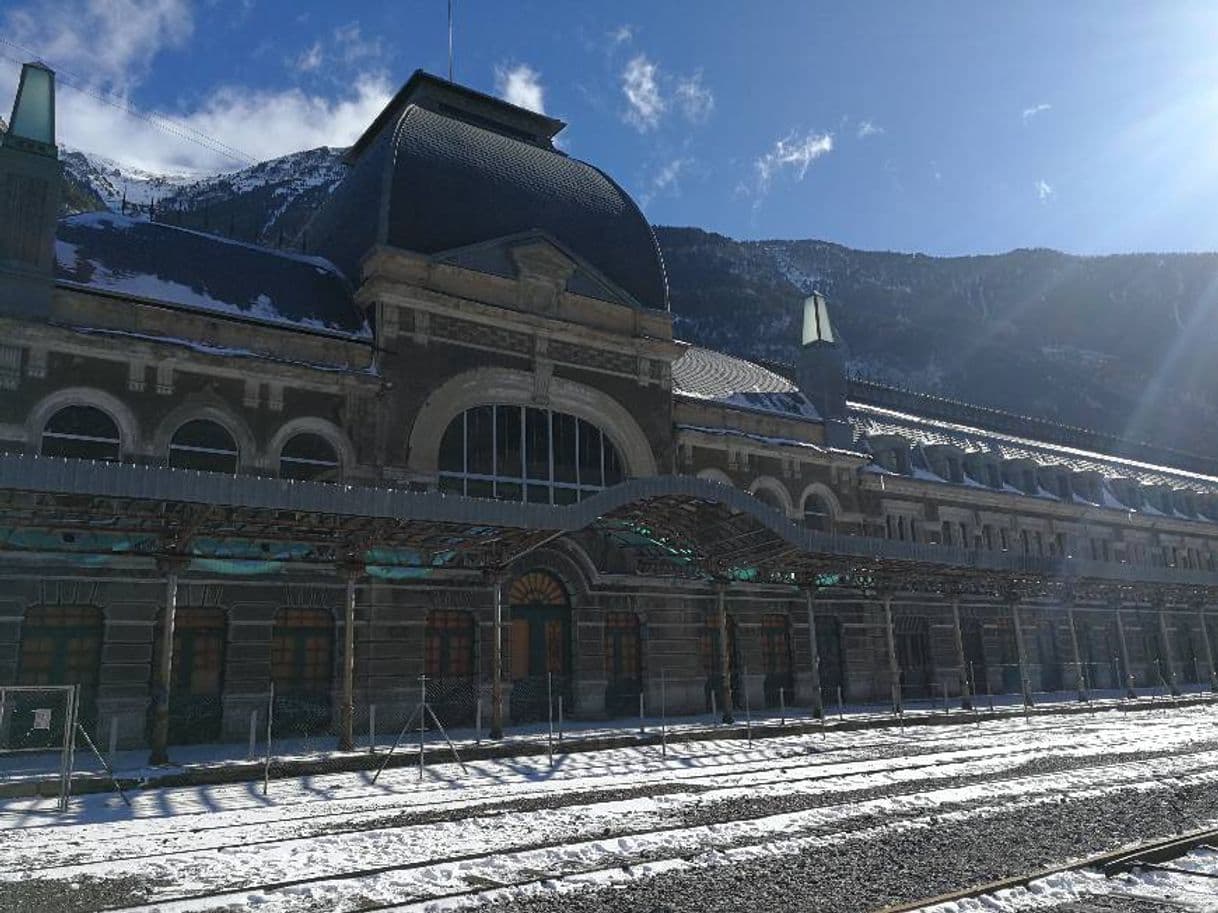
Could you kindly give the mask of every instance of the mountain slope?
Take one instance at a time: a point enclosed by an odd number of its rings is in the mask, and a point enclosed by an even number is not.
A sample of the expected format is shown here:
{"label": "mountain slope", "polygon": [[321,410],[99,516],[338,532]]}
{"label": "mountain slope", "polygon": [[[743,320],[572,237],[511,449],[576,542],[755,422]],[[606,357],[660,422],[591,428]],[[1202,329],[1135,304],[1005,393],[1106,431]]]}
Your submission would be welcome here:
{"label": "mountain slope", "polygon": [[[1218,254],[1149,254],[1079,257],[1048,250],[1018,250],[999,255],[946,258],[859,250],[815,240],[741,242],[694,228],[655,228],[666,261],[676,332],[682,339],[752,358],[789,362],[796,360],[803,297],[815,288],[828,296],[837,328],[849,348],[851,370],[880,381],[1204,454],[1218,454]],[[274,246],[294,246],[309,216],[342,178],[341,149],[319,148],[271,160],[228,175],[147,175],[80,152],[64,150],[65,209],[120,208],[125,194],[128,208],[170,223]]]}

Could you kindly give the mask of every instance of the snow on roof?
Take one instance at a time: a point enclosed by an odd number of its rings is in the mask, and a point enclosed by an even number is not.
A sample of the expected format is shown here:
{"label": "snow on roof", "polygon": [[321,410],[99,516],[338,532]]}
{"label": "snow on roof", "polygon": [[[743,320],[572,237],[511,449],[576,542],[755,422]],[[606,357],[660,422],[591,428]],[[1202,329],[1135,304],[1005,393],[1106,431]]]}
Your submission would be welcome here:
{"label": "snow on roof", "polygon": [[1209,494],[1218,494],[1218,478],[1171,467],[1152,464],[935,419],[930,419],[878,406],[853,401],[848,403],[852,422],[858,436],[869,437],[896,435],[919,445],[950,444],[968,451],[990,453],[1001,459],[1028,459],[1040,465],[1059,465],[1071,471],[1096,471],[1106,478],[1132,478],[1145,485],[1167,485],[1176,489],[1186,488]]}
{"label": "snow on roof", "polygon": [[672,364],[673,392],[686,397],[711,401],[732,408],[778,415],[795,420],[820,421],[820,417],[814,406],[800,390],[787,379],[757,364],[712,350],[691,346]]}
{"label": "snow on roof", "polygon": [[371,338],[371,331],[355,302],[350,284],[341,272],[323,258],[284,253],[160,223],[135,220],[106,211],[68,217],[59,221],[55,248],[57,281],[64,286],[113,293],[187,309],[361,339]]}

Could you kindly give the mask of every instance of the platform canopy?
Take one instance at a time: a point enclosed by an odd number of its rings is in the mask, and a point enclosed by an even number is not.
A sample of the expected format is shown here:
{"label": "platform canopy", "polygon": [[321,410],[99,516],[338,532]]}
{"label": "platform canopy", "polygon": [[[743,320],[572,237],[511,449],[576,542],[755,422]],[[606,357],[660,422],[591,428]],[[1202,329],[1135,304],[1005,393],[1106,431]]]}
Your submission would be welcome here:
{"label": "platform canopy", "polygon": [[239,476],[131,464],[0,454],[0,551],[7,564],[55,564],[69,567],[155,569],[159,562],[174,562],[188,573],[255,578],[302,572],[356,572],[373,578],[410,580],[475,569],[493,575],[539,545],[564,534],[593,530],[634,555],[641,571],[650,575],[811,586],[843,581],[857,588],[983,592],[998,595],[1066,587],[1116,592],[1146,585],[1188,600],[1212,600],[1218,593],[1218,573],[967,549],[807,530],[744,491],[688,476],[661,476],[629,480],[570,506],[556,506],[469,498],[437,492]]}

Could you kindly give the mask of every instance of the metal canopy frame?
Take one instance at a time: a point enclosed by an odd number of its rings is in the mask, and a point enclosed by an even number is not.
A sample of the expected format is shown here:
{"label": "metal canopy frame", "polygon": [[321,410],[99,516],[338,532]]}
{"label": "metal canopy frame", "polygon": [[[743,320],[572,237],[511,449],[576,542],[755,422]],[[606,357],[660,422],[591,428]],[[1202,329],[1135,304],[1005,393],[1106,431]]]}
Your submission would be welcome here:
{"label": "metal canopy frame", "polygon": [[500,572],[517,556],[554,537],[589,529],[608,535],[618,547],[633,550],[648,574],[814,586],[828,574],[843,577],[856,587],[879,591],[906,590],[1003,596],[1062,592],[1105,598],[1143,593],[1189,602],[1216,601],[1218,573],[986,551],[807,530],[744,491],[689,476],[661,476],[629,480],[573,505],[557,506],[465,498],[437,492],[227,475],[150,466],[19,455],[0,455],[0,555],[102,565],[116,558],[185,561],[187,569],[256,576],[300,570],[365,570],[372,576],[424,576],[435,568]]}

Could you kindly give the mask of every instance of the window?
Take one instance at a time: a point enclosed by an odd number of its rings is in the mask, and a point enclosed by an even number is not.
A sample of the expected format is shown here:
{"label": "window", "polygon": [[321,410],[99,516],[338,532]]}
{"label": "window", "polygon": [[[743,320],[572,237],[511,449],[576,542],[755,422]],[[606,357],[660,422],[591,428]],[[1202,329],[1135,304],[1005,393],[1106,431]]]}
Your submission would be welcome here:
{"label": "window", "polygon": [[286,694],[328,695],[332,676],[332,651],[334,632],[333,620],[329,612],[317,609],[281,609],[275,617],[271,649],[271,676],[279,691]]}
{"label": "window", "polygon": [[238,469],[238,449],[229,432],[218,423],[208,420],[192,420],[182,425],[175,433],[169,446],[169,463],[171,467],[234,474]]}
{"label": "window", "polygon": [[476,624],[472,613],[459,610],[436,610],[429,613],[426,624],[425,667],[426,674],[433,679],[456,678],[466,678],[474,675],[474,652]]}
{"label": "window", "polygon": [[1000,541],[1000,545],[1002,550],[1006,552],[1009,548],[1008,530],[1004,527],[999,527]]}
{"label": "window", "polygon": [[284,478],[314,481],[333,481],[340,477],[340,464],[334,448],[327,439],[315,433],[302,433],[294,436],[285,443],[281,451],[279,474]]}
{"label": "window", "polygon": [[778,496],[768,488],[760,487],[752,492],[752,496],[768,506],[780,511],[783,511],[783,506]]}
{"label": "window", "polygon": [[815,494],[811,494],[804,500],[803,515],[803,523],[807,529],[826,532],[832,529],[833,516],[830,508],[824,499]]}
{"label": "window", "polygon": [[949,546],[953,544],[952,526],[949,521],[943,521],[941,525],[941,543]]}
{"label": "window", "polygon": [[985,549],[989,550],[993,550],[994,546],[993,531],[992,527],[988,524],[987,524],[982,527],[982,536]]}
{"label": "window", "polygon": [[441,439],[439,454],[440,489],[470,496],[537,503],[569,504],[624,480],[623,462],[617,449],[598,427],[574,416],[533,407],[499,405],[475,406],[452,420]]}
{"label": "window", "polygon": [[1001,477],[997,466],[991,463],[985,465],[986,474],[989,486],[996,489],[1001,489],[1002,486]]}
{"label": "window", "polygon": [[63,457],[94,460],[117,461],[120,457],[121,442],[119,432],[114,421],[103,411],[92,406],[76,405],[62,408],[48,420],[42,434],[41,453],[46,456]]}

